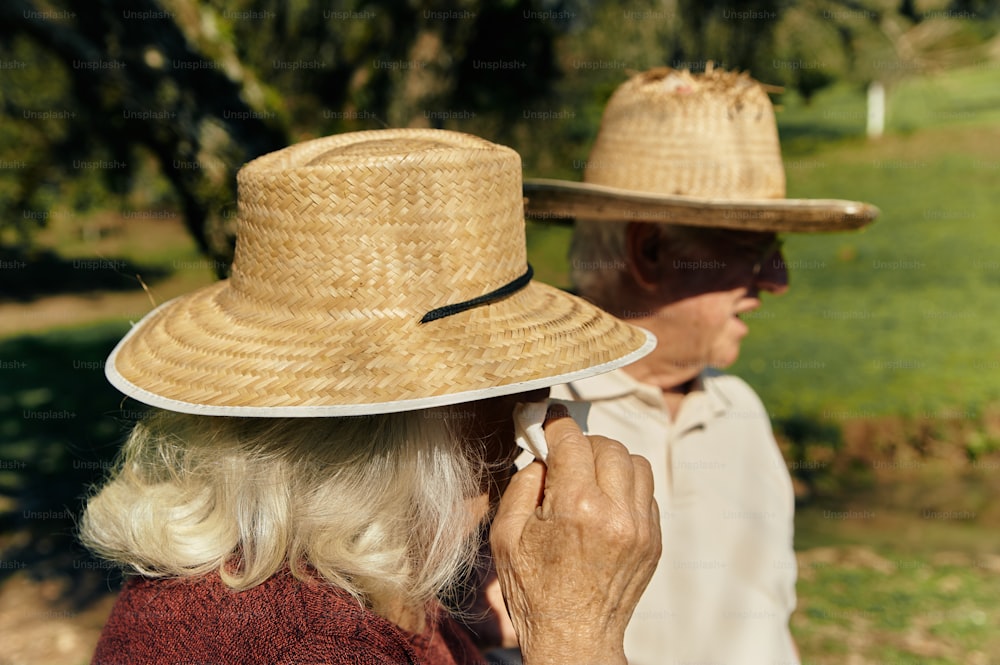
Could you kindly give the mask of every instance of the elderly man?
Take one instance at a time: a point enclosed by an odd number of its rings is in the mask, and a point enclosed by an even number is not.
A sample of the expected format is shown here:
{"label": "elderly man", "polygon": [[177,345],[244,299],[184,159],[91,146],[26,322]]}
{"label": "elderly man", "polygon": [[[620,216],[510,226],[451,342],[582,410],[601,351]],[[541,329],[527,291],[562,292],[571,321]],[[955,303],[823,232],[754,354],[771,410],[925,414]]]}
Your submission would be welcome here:
{"label": "elderly man", "polygon": [[626,633],[626,654],[633,665],[785,665],[799,662],[787,623],[795,605],[796,564],[793,548],[794,497],[789,473],[774,439],[768,415],[754,391],[740,379],[717,371],[735,362],[748,327],[742,317],[761,306],[761,292],[784,293],[789,283],[777,233],[853,229],[871,222],[879,211],[870,205],[847,201],[786,199],[784,174],[772,105],[763,86],[744,74],[710,70],[702,75],[662,68],[639,74],[622,85],[610,99],[582,183],[548,180],[525,181],[529,213],[537,217],[573,217],[577,221],[571,250],[572,278],[579,294],[609,312],[653,332],[660,341],[654,353],[614,373],[574,382],[553,391],[553,396],[592,402],[589,430],[630,442],[630,450],[651,460],[662,516],[663,556]]}

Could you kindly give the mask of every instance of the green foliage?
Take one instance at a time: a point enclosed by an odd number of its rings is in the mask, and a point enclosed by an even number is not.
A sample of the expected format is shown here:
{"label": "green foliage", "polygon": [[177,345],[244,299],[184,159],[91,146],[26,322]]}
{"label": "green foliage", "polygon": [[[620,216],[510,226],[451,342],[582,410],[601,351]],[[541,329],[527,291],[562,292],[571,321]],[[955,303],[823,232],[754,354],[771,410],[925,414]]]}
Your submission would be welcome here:
{"label": "green foliage", "polygon": [[[6,43],[0,42],[0,58],[8,67],[0,78],[0,99],[4,112],[0,117],[0,205],[0,245],[26,244],[34,233],[45,225],[49,211],[60,197],[55,175],[67,169],[67,164],[53,163],[53,147],[67,135],[69,117],[73,112],[66,93],[68,78],[62,63],[24,37],[15,37]],[[89,179],[80,189],[91,192],[96,183]]]}
{"label": "green foliage", "polygon": [[677,49],[683,59],[711,59],[723,66],[761,72],[767,68],[776,28],[783,18],[784,9],[791,3],[784,0],[741,0],[734,2],[730,0],[678,0],[678,11],[684,21],[677,35]]}
{"label": "green foliage", "polygon": [[536,279],[567,290],[570,286],[568,277],[569,269],[567,251],[572,229],[568,226],[528,220],[526,230],[529,262],[533,267]]}
{"label": "green foliage", "polygon": [[[748,70],[761,80],[786,86],[807,100],[839,80],[859,84],[886,73],[892,78],[952,65],[977,52],[997,32],[994,22],[965,19],[959,9],[989,12],[974,1],[896,4],[883,0],[792,0],[692,1],[464,0],[458,3],[294,0],[213,0],[201,4],[188,0],[114,0],[79,12],[51,9],[47,3],[25,0],[0,9],[0,55],[25,67],[6,70],[1,78],[0,160],[20,167],[0,172],[1,242],[23,242],[45,221],[9,213],[23,210],[49,211],[55,202],[74,211],[108,206],[108,201],[147,186],[139,170],[155,163],[201,249],[224,264],[231,250],[234,171],[249,158],[303,137],[388,126],[433,126],[477,133],[520,150],[527,172],[578,177],[607,96],[630,72],[663,65],[701,70],[712,60],[717,66]],[[18,112],[27,107],[68,110],[74,118],[19,119]],[[164,113],[170,121],[122,118],[129,111]],[[34,10],[61,13],[58,20],[27,21]],[[138,12],[157,15],[151,19],[122,18]],[[109,168],[67,168],[76,162]]]}
{"label": "green foliage", "polygon": [[[843,27],[806,4],[788,9],[777,27],[772,58],[759,70],[754,70],[756,77],[768,83],[778,84],[795,91],[808,103],[815,93],[848,74],[850,67],[850,54],[845,47]],[[861,26],[866,27],[862,20]]]}
{"label": "green foliage", "polygon": [[1000,439],[992,436],[985,432],[973,432],[965,443],[966,453],[969,459],[974,461],[996,452],[1000,451]]}
{"label": "green foliage", "polygon": [[772,426],[787,443],[783,453],[792,476],[803,482],[811,494],[832,484],[827,477],[833,470],[829,462],[843,443],[840,424],[826,420],[820,420],[801,414],[795,414],[787,417],[776,419]]}

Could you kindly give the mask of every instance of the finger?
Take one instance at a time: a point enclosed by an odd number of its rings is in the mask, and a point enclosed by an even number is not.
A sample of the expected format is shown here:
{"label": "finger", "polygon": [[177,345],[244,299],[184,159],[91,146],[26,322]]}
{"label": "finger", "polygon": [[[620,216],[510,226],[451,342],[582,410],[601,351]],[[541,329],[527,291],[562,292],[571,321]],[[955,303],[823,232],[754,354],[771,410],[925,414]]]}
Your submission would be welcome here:
{"label": "finger", "polygon": [[651,534],[652,539],[651,542],[654,546],[656,554],[655,559],[658,561],[662,553],[662,538],[660,512],[658,504],[654,497],[649,504],[649,511]]}
{"label": "finger", "polygon": [[[596,474],[593,448],[589,440],[561,405],[552,405],[556,416],[547,418],[544,425],[545,436],[549,450],[546,462],[548,469],[546,487],[556,487],[565,483],[594,483]],[[567,415],[559,415],[556,409],[560,409]]]}
{"label": "finger", "polygon": [[662,550],[662,538],[660,528],[660,518],[658,506],[654,494],[654,483],[651,465],[646,458],[636,455],[631,455],[634,468],[634,513],[639,528],[645,530],[647,540],[639,544],[655,553],[654,561],[658,561]]}
{"label": "finger", "polygon": [[622,597],[640,596],[647,586],[661,558],[663,543],[660,527],[659,510],[655,499],[651,499],[648,505],[648,520],[639,527],[647,529],[645,537],[635,543],[635,553],[638,557],[636,561],[638,565],[633,576],[628,583],[628,588]]}
{"label": "finger", "polygon": [[636,513],[643,519],[649,519],[651,507],[655,505],[654,492],[654,482],[651,464],[646,458],[639,455],[630,455],[630,459],[633,466],[633,496]]}
{"label": "finger", "polygon": [[491,526],[491,542],[494,552],[498,551],[497,544],[512,550],[520,538],[527,521],[533,517],[537,508],[540,504],[544,488],[546,473],[545,465],[536,460],[512,476],[506,490],[501,498]]}
{"label": "finger", "polygon": [[634,510],[635,480],[635,471],[632,458],[627,449],[620,442],[602,436],[590,435],[590,439],[594,454],[596,481],[598,486],[604,494],[629,511]]}

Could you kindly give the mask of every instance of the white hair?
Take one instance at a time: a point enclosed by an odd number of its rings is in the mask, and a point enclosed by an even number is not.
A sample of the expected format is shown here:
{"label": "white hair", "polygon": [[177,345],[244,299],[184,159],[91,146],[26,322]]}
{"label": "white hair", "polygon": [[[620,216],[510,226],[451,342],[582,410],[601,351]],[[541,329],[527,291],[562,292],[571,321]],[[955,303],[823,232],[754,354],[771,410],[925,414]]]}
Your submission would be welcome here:
{"label": "white hair", "polygon": [[187,576],[216,572],[230,588],[244,589],[257,585],[287,566],[297,578],[321,577],[382,614],[390,604],[421,610],[471,569],[480,538],[467,500],[481,493],[482,455],[450,426],[448,408],[348,418],[304,418],[272,419],[211,417],[159,411],[136,426],[124,446],[112,478],[89,500],[81,525],[81,540],[93,551],[148,577]]}

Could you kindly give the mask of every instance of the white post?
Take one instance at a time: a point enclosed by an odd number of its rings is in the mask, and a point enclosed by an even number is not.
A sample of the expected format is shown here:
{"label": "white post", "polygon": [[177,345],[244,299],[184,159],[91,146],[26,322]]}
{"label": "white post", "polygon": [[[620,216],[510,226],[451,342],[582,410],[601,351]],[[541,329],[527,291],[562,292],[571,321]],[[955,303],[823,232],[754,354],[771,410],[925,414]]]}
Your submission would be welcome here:
{"label": "white post", "polygon": [[885,89],[882,83],[876,80],[871,82],[868,87],[867,94],[867,136],[870,138],[878,138],[883,135],[885,123]]}

